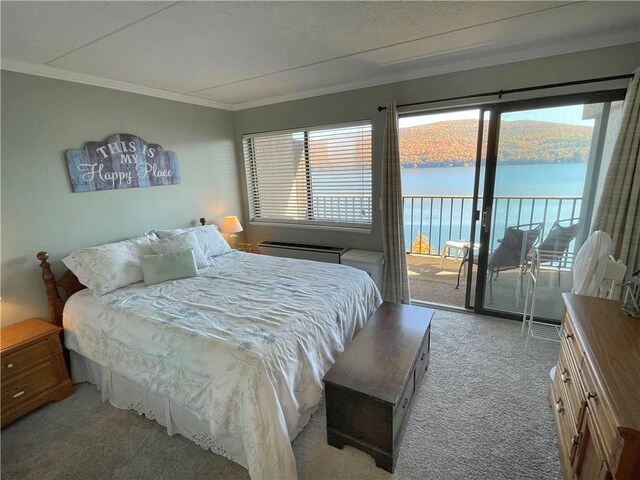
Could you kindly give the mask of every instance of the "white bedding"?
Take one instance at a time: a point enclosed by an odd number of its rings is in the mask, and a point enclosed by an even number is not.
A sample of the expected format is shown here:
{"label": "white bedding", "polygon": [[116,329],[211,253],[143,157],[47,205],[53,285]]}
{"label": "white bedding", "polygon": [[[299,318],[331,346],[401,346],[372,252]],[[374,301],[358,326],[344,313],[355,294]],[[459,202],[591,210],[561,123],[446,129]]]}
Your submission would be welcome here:
{"label": "white bedding", "polygon": [[291,441],[299,422],[322,398],[322,377],[382,301],[373,282],[366,273],[346,266],[234,252],[216,258],[196,277],[166,282],[148,287],[138,283],[96,298],[87,289],[74,295],[66,302],[64,315],[65,341],[68,348],[153,392],[171,400],[209,424],[213,440],[235,452],[239,441],[244,451],[232,458],[247,468],[252,478],[297,478]]}

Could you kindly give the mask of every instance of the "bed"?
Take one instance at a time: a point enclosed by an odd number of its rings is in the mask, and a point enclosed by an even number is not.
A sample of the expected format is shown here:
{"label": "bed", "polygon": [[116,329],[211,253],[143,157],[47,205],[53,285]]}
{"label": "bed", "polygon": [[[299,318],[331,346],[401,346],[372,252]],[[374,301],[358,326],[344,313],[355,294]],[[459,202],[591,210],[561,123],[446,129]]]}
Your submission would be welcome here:
{"label": "bed", "polygon": [[[202,447],[224,456],[247,468],[252,478],[297,478],[296,467],[291,442],[305,425],[322,397],[322,377],[379,305],[382,299],[367,273],[346,266],[233,251],[207,259],[207,266],[198,270],[198,276],[163,282],[148,286],[141,282],[133,283],[97,297],[68,270],[58,283],[51,273],[46,253],[38,253],[53,319],[64,327],[64,342],[70,353],[73,382],[89,381],[101,388],[103,400],[119,408],[132,409],[165,426],[170,435],[179,433]],[[58,292],[59,285],[69,296],[64,303]]]}

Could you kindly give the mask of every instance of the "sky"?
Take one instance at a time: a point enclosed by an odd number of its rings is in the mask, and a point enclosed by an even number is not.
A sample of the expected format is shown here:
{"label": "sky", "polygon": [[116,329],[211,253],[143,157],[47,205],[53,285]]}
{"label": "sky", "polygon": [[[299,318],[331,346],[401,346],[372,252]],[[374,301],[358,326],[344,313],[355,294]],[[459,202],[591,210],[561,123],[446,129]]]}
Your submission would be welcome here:
{"label": "sky", "polygon": [[404,117],[399,117],[399,127],[403,128],[446,121],[452,120],[473,119],[478,119],[480,110],[476,109],[471,110],[460,111],[437,114],[428,114],[416,116]]}
{"label": "sky", "polygon": [[[505,113],[502,118],[503,121],[524,120],[534,120],[576,125],[589,126],[593,126],[594,122],[593,119],[582,120],[582,116],[583,106],[581,105],[568,106],[530,110],[525,111]],[[480,110],[476,109],[468,110],[436,114],[428,114],[416,116],[404,117],[400,117],[399,122],[400,128],[403,128],[451,120],[474,119],[478,119]]]}

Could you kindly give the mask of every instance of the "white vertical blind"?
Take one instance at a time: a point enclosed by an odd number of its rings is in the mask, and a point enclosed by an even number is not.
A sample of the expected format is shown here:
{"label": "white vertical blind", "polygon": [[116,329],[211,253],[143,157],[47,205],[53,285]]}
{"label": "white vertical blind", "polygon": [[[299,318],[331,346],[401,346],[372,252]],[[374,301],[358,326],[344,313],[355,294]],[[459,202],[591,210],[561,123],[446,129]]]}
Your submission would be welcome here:
{"label": "white vertical blind", "polygon": [[367,228],[371,227],[372,205],[371,155],[371,123],[360,123],[247,135],[243,137],[247,187],[251,221],[260,221],[311,224],[320,225],[340,225]]}

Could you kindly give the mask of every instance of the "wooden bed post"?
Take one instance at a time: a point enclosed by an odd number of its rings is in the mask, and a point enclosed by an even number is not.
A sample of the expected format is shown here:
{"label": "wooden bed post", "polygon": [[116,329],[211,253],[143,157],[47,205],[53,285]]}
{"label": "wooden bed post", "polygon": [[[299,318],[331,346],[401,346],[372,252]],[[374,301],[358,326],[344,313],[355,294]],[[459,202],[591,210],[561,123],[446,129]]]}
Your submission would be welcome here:
{"label": "wooden bed post", "polygon": [[40,266],[42,270],[42,277],[45,285],[49,307],[50,314],[55,325],[62,327],[63,308],[64,304],[59,294],[56,282],[55,277],[51,271],[50,265],[47,261],[49,257],[49,253],[42,251],[37,253],[36,258],[41,261]]}

